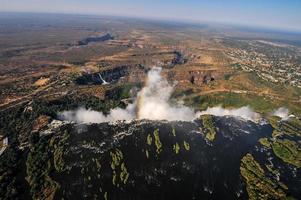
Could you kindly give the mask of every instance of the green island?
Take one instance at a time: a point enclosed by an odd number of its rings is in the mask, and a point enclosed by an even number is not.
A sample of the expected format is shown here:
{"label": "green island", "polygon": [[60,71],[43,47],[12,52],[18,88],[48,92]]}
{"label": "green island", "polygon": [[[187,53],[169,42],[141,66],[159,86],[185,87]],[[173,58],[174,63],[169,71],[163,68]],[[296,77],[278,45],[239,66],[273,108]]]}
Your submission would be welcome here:
{"label": "green island", "polygon": [[157,154],[161,154],[160,153],[162,150],[162,144],[160,140],[159,133],[159,129],[155,129],[153,133],[155,140],[156,150]]}
{"label": "green island", "polygon": [[283,185],[285,184],[280,184],[277,182],[272,180],[266,176],[265,177],[265,172],[259,164],[254,158],[251,154],[246,154],[241,161],[240,170],[241,174],[246,182],[246,186],[249,197],[249,199],[253,200],[254,199],[285,199],[286,197],[285,191],[284,191],[287,187]]}
{"label": "green island", "polygon": [[267,148],[270,148],[271,146],[269,141],[268,138],[260,138],[259,141],[260,144]]}
{"label": "green island", "polygon": [[[278,117],[276,117],[272,116],[274,117],[269,117],[269,121],[272,127],[273,127],[273,131],[272,135],[273,143],[269,142],[268,138],[261,138],[259,141],[262,145],[269,148],[271,147],[275,155],[283,161],[287,163],[289,163],[299,168],[301,167],[301,155],[300,142],[296,141],[294,141],[291,137],[293,136],[300,137],[301,133],[301,126],[300,122],[296,119],[294,118],[284,121],[283,121]],[[284,139],[282,137],[285,136],[289,136],[288,138]]]}
{"label": "green island", "polygon": [[183,143],[185,150],[189,151],[190,149],[190,144],[188,142],[184,141]]}
{"label": "green island", "polygon": [[205,129],[206,135],[206,139],[210,140],[208,141],[213,141],[215,139],[216,133],[215,128],[212,117],[211,115],[202,115],[201,117],[203,125]]}
{"label": "green island", "polygon": [[176,136],[176,132],[174,126],[172,129],[172,134],[175,138]]}
{"label": "green island", "polygon": [[176,154],[178,154],[180,150],[180,147],[178,143],[177,143],[173,145],[173,148]]}
{"label": "green island", "polygon": [[[118,188],[119,186],[119,182],[124,184],[124,186],[127,182],[130,174],[129,173],[127,170],[125,163],[123,161],[123,153],[118,149],[116,149],[115,152],[110,152],[110,155],[112,159],[111,166],[113,175],[112,178],[112,184],[117,186]],[[120,173],[118,177],[118,172]],[[118,178],[119,176],[119,180]]]}
{"label": "green island", "polygon": [[282,140],[279,139],[272,143],[272,148],[276,156],[283,160],[283,161],[291,164],[299,168],[301,167],[301,149],[298,147],[297,142],[286,139]]}
{"label": "green island", "polygon": [[152,144],[152,136],[149,134],[148,133],[147,140],[147,144],[150,145]]}

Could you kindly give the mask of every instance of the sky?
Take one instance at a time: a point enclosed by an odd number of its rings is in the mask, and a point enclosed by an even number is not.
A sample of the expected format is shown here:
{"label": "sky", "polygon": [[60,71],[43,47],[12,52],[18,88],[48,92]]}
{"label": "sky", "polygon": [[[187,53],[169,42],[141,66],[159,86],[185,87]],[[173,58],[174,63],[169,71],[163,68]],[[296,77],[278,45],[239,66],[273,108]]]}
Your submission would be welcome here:
{"label": "sky", "polygon": [[125,16],[162,19],[175,20],[182,20],[200,22],[209,22],[255,26],[270,28],[276,28],[286,30],[292,30],[301,31],[301,0],[105,0],[18,0],[0,0],[0,12],[34,12],[86,14]]}

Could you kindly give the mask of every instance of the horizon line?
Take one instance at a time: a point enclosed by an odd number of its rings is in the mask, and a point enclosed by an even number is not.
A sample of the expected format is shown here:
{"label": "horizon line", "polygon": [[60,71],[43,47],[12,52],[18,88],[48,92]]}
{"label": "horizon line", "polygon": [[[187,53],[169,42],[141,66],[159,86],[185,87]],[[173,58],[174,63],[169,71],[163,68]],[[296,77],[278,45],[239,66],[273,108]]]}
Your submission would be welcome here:
{"label": "horizon line", "polygon": [[134,19],[154,21],[163,22],[174,22],[187,24],[202,25],[206,24],[207,25],[228,26],[238,28],[245,28],[258,29],[261,31],[271,31],[283,33],[288,33],[301,34],[301,29],[293,28],[278,27],[272,26],[266,26],[247,23],[246,24],[235,22],[225,22],[215,21],[201,20],[181,18],[162,17],[146,16],[141,16],[122,14],[105,13],[103,14],[92,13],[78,12],[79,13],[71,12],[59,12],[53,11],[55,12],[35,11],[1,11],[0,9],[0,14],[2,13],[13,14],[38,14],[53,15],[57,14],[64,15],[83,16],[106,17],[111,17],[120,18],[125,17],[129,19]]}

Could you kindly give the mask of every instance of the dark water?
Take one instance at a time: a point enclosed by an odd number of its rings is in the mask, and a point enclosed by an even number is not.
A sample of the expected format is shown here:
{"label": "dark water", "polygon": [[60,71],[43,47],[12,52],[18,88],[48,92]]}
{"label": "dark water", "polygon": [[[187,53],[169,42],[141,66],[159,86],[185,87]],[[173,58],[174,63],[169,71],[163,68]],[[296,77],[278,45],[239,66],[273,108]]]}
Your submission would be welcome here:
{"label": "dark water", "polygon": [[[104,124],[80,125],[68,125],[71,132],[71,136],[68,142],[68,147],[64,157],[66,164],[70,169],[62,173],[56,173],[53,178],[62,186],[56,194],[56,198],[72,199],[77,198],[83,199],[103,198],[106,191],[108,199],[247,199],[247,194],[239,170],[241,158],[249,152],[253,152],[259,138],[270,136],[272,132],[271,125],[259,125],[249,121],[242,121],[232,118],[224,118],[215,117],[214,121],[217,132],[214,142],[206,140],[203,131],[204,127],[200,121],[190,122],[139,121],[127,124],[119,123],[115,125]],[[122,183],[119,177],[121,171],[120,166],[116,168],[117,177],[114,186],[112,179],[114,173],[111,167],[112,159],[109,152],[115,152],[117,148],[123,155],[121,162],[125,165],[129,175],[127,183]],[[158,129],[162,150],[157,154],[153,131]],[[94,160],[98,158],[102,168],[98,172]],[[147,135],[152,135],[152,145],[147,144]],[[173,147],[177,142],[180,149],[177,155]],[[190,144],[190,150],[184,149],[184,141]],[[149,153],[149,158],[146,157],[146,149]],[[176,136],[172,135],[174,128]],[[266,162],[263,158],[259,162]]]}

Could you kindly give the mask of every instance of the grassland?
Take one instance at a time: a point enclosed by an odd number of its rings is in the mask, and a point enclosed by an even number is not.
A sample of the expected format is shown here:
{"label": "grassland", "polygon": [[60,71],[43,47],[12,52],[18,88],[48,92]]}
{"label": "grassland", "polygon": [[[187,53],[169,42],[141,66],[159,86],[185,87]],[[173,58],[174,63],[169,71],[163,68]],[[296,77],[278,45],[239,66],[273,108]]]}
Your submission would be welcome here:
{"label": "grassland", "polygon": [[267,81],[261,80],[252,73],[237,72],[230,80],[226,80],[218,81],[207,88],[205,88],[198,93],[194,92],[192,94],[186,95],[185,99],[186,105],[193,105],[196,109],[204,110],[208,107],[212,107],[221,105],[226,108],[238,108],[244,106],[250,106],[255,111],[260,113],[267,114],[280,107],[287,107],[290,111],[292,113],[299,116],[301,112],[300,101],[300,89],[295,87],[268,83]]}

